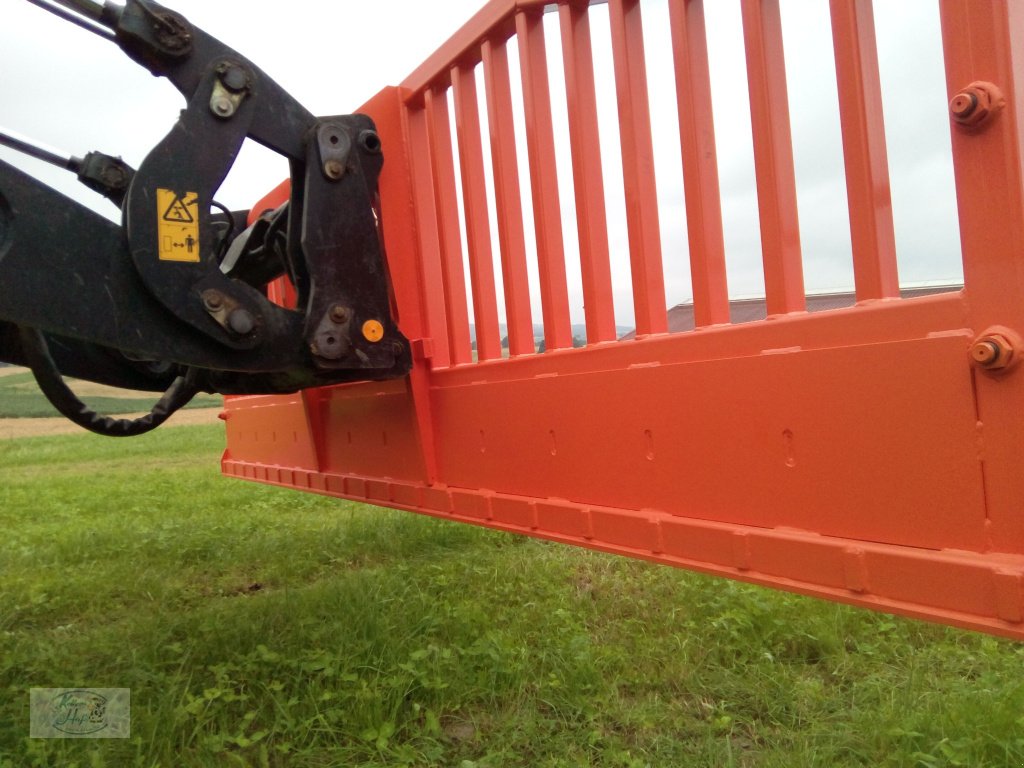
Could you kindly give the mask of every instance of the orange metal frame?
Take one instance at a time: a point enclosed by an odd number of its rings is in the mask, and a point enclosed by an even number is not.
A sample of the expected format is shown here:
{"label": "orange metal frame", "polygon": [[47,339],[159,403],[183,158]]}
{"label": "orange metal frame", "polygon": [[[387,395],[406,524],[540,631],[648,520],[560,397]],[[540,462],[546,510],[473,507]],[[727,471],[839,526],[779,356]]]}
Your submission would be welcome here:
{"label": "orange metal frame", "polygon": [[[805,303],[778,0],[742,0],[769,320],[730,326],[702,0],[669,0],[696,330],[669,335],[667,324],[640,6],[637,0],[608,0],[638,338],[616,342],[587,2],[493,0],[400,86],[384,90],[362,109],[376,120],[387,155],[381,182],[382,227],[400,326],[413,345],[414,369],[406,380],[322,388],[290,396],[230,398],[226,406],[227,475],[393,507],[626,555],[1024,640],[1024,366],[1017,365],[1024,328],[1024,99],[1024,1],[941,0],[941,16],[965,281],[962,292],[900,300],[871,1],[830,0],[856,281],[856,306],[810,315]],[[542,13],[556,10],[565,72],[579,253],[565,253]],[[522,200],[532,200],[546,352],[534,353]],[[581,261],[588,344],[573,350],[566,282],[566,257]],[[507,46],[518,45],[527,142],[516,147]],[[500,257],[511,356],[502,357],[492,251]],[[529,196],[519,189],[518,154],[529,159]],[[480,105],[488,115],[490,158],[483,156]],[[497,215],[497,243],[488,224],[489,193]],[[471,350],[468,306],[476,326],[477,356]],[[458,214],[457,152],[465,226]],[[484,184],[486,162],[493,164],[493,192]],[[485,94],[478,95],[475,68],[481,63]]]}

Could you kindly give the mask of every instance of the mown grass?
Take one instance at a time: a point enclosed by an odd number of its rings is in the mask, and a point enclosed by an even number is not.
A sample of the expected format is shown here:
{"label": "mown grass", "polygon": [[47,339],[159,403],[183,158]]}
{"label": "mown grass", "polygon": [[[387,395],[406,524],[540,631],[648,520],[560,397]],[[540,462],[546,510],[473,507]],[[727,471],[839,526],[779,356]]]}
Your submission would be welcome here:
{"label": "mown grass", "polygon": [[[34,418],[58,416],[60,415],[39,391],[30,372],[23,372],[0,376],[0,418]],[[81,398],[95,411],[105,414],[119,414],[148,411],[160,397],[159,392],[143,397],[133,392],[124,396],[94,396]],[[219,407],[223,400],[218,396],[199,394],[185,407],[190,408]],[[69,384],[74,390],[74,381],[70,380]]]}
{"label": "mown grass", "polygon": [[[222,437],[217,427],[178,427],[126,442],[85,435],[0,442],[0,766],[456,766],[460,768],[520,766],[1018,766],[1024,763],[1024,647],[1013,643],[452,523],[220,478],[216,469]],[[27,739],[29,687],[126,686],[132,690],[132,738],[124,742]]]}

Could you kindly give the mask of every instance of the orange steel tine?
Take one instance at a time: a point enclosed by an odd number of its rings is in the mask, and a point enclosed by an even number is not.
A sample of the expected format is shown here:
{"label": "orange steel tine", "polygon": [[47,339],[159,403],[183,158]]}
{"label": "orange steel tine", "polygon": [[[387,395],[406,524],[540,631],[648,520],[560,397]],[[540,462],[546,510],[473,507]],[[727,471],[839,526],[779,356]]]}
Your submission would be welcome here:
{"label": "orange steel tine", "polygon": [[453,67],[452,78],[464,206],[464,213],[472,291],[478,360],[490,360],[502,357],[497,311],[484,164],[475,71],[472,65]]}
{"label": "orange steel tine", "polygon": [[590,30],[586,6],[564,2],[558,8],[561,34],[575,198],[585,316],[588,344],[616,340],[616,335],[605,205]]}
{"label": "orange steel tine", "polygon": [[[991,325],[1009,326],[1019,332],[1024,330],[1024,279],[1019,261],[1024,250],[1024,158],[1022,154],[1024,79],[1020,66],[1024,51],[1024,7],[1019,3],[942,0],[940,8],[948,97],[952,97],[976,80],[990,81],[1004,93],[1007,105],[985,123],[974,127],[953,125],[952,144],[969,321],[975,333],[981,334]],[[1024,440],[1020,414],[1024,411],[1024,383],[1019,370],[1010,376],[974,375],[980,429],[984,425],[984,461],[987,529],[994,552],[1020,551],[1024,535],[1024,515],[1020,515],[1024,491],[1024,474],[1020,471]]]}
{"label": "orange steel tine", "polygon": [[410,146],[408,154],[411,169],[412,189],[420,258],[416,259],[423,315],[427,336],[433,340],[432,347],[431,364],[436,367],[447,367],[450,361],[445,302],[436,299],[446,296],[444,276],[440,259],[427,256],[441,253],[437,222],[438,211],[434,198],[434,177],[432,173],[430,144],[426,108],[418,106],[407,110],[408,141]]}
{"label": "orange steel tine", "polygon": [[499,243],[502,267],[510,356],[535,352],[526,261],[521,199],[512,107],[512,101],[506,41],[484,40],[481,50],[484,70],[486,98],[494,181]]}
{"label": "orange steel tine", "polygon": [[805,301],[792,146],[780,14],[778,0],[741,0],[746,55],[766,294],[768,315],[781,314],[805,310]]}
{"label": "orange steel tine", "polygon": [[872,4],[871,0],[831,0],[830,4],[848,195],[856,295],[858,301],[899,296],[895,240],[881,91]]}
{"label": "orange steel tine", "polygon": [[542,17],[542,10],[518,11],[515,19],[520,55],[525,120],[535,223],[545,345],[546,350],[572,347],[561,221],[547,64]]}
{"label": "orange steel tine", "polygon": [[447,99],[444,91],[430,88],[424,94],[434,187],[434,198],[444,285],[444,298],[448,324],[448,337],[450,360],[454,366],[472,362],[465,280],[463,272],[460,230]]}
{"label": "orange steel tine", "polygon": [[670,0],[669,6],[675,73],[692,283],[695,327],[730,323],[721,206],[703,0]]}
{"label": "orange steel tine", "polygon": [[641,15],[639,0],[608,0],[619,118],[622,159],[637,335],[643,335],[667,332],[667,322],[653,150],[650,122]]}

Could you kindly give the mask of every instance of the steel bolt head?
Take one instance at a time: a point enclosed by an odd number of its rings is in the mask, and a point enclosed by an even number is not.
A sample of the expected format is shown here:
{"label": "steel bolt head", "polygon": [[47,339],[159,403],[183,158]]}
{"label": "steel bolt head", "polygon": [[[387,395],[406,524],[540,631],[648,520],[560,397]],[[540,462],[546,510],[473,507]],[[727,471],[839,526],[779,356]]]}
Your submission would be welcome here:
{"label": "steel bolt head", "polygon": [[226,88],[236,93],[240,92],[248,86],[248,77],[243,69],[236,65],[227,65],[221,75],[221,81]]}
{"label": "steel bolt head", "polygon": [[342,163],[337,160],[328,160],[324,165],[323,169],[325,174],[329,179],[336,180],[341,178],[344,173],[344,167]]}
{"label": "steel bolt head", "polygon": [[213,112],[217,117],[227,118],[232,116],[235,111],[235,107],[231,99],[223,95],[213,97],[210,105]]}
{"label": "steel bolt head", "polygon": [[126,172],[121,168],[117,166],[108,166],[102,173],[102,179],[105,184],[115,189],[123,187],[127,184],[128,180]]}
{"label": "steel bolt head", "polygon": [[215,311],[221,308],[224,302],[224,297],[220,292],[214,289],[206,289],[201,295],[205,308],[209,311]]}
{"label": "steel bolt head", "polygon": [[976,340],[970,348],[970,355],[973,362],[987,370],[997,370],[1009,367],[1014,361],[1015,353],[1013,344],[1006,337],[996,334],[988,334]]}
{"label": "steel bolt head", "polygon": [[950,111],[954,119],[960,122],[967,121],[978,106],[978,99],[976,94],[965,91],[954,96],[950,103]]}
{"label": "steel bolt head", "polygon": [[154,14],[156,23],[154,27],[159,44],[173,54],[185,53],[192,45],[192,34],[190,25],[181,15],[169,10]]}
{"label": "steel bolt head", "polygon": [[340,305],[336,305],[331,308],[330,315],[331,320],[339,324],[347,322],[348,318],[348,312],[346,308]]}
{"label": "steel bolt head", "polygon": [[995,84],[984,81],[974,81],[964,88],[953,97],[948,105],[953,121],[964,127],[973,128],[980,126],[987,121],[1005,105],[1005,98],[1000,90]]}
{"label": "steel bolt head", "polygon": [[984,340],[978,342],[971,347],[971,355],[973,360],[980,365],[988,367],[994,364],[998,359],[1000,355],[1000,350],[997,344],[988,340]]}
{"label": "steel bolt head", "polygon": [[255,328],[255,320],[250,312],[242,308],[237,308],[230,313],[228,317],[228,326],[234,332],[241,335],[247,335]]}

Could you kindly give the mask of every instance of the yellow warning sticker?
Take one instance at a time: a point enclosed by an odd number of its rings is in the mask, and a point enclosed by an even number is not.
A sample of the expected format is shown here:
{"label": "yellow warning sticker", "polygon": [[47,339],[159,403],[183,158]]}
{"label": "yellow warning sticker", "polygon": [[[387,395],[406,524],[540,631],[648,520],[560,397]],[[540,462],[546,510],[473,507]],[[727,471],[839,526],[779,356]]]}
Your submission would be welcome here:
{"label": "yellow warning sticker", "polygon": [[158,222],[158,252],[160,260],[187,262],[200,262],[199,233],[199,214],[198,195],[192,191],[180,195],[169,189],[158,188],[156,198]]}

